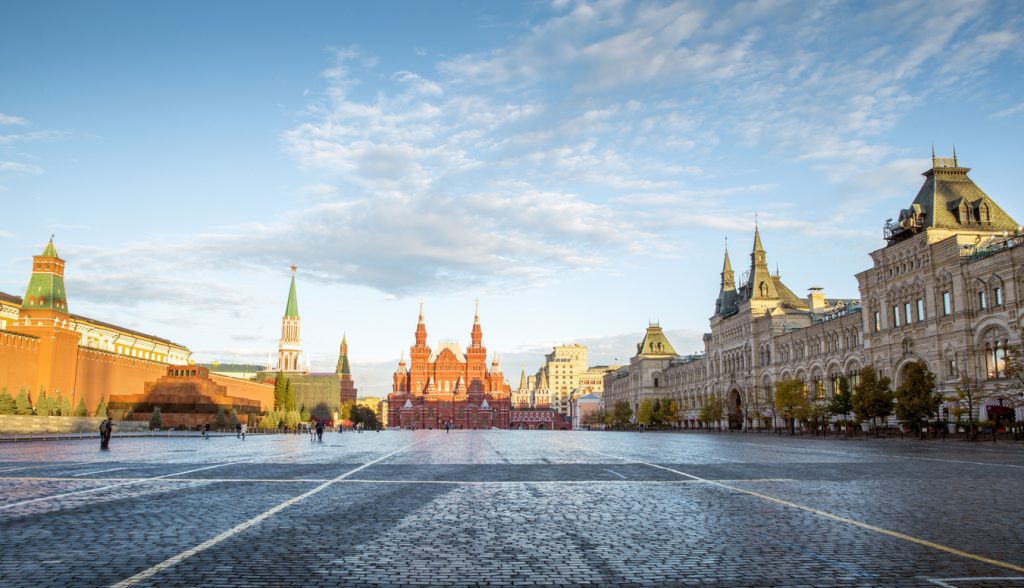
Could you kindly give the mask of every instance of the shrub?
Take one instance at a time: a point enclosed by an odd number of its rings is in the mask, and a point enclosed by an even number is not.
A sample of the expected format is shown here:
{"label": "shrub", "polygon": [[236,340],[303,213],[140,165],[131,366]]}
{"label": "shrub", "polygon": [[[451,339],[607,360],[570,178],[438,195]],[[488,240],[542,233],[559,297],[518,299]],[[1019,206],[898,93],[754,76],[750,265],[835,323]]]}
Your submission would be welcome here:
{"label": "shrub", "polygon": [[83,397],[80,397],[79,402],[75,410],[75,416],[83,417],[88,416],[88,410]]}
{"label": "shrub", "polygon": [[157,429],[161,428],[162,424],[162,419],[161,412],[159,407],[154,407],[153,411],[149,420],[149,424],[151,429]]}
{"label": "shrub", "polygon": [[14,398],[11,396],[6,387],[3,387],[0,391],[0,415],[11,415],[16,414],[16,404]]}
{"label": "shrub", "polygon": [[14,414],[21,415],[33,415],[32,405],[26,389],[23,386],[15,399],[16,409]]}

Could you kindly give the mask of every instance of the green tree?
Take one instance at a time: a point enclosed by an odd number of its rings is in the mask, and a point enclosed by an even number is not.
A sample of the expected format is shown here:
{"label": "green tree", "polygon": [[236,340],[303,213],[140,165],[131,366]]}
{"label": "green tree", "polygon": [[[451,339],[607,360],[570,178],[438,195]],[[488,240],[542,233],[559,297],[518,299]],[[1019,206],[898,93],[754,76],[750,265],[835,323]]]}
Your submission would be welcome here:
{"label": "green tree", "polygon": [[329,406],[324,402],[320,402],[315,405],[311,411],[311,415],[321,420],[332,420],[333,414]]}
{"label": "green tree", "polygon": [[712,395],[706,398],[699,411],[699,417],[702,422],[709,427],[713,424],[717,427],[720,427],[720,422],[724,414],[724,404],[718,396]]}
{"label": "green tree", "polygon": [[108,408],[106,400],[102,397],[94,412],[94,416],[99,417],[106,417],[108,412]]}
{"label": "green tree", "polygon": [[655,398],[653,404],[651,418],[651,424],[658,425],[663,424],[665,404],[668,401],[664,402],[659,398]]}
{"label": "green tree", "polygon": [[636,417],[638,423],[646,426],[652,423],[654,411],[654,402],[650,399],[645,399],[641,401]]}
{"label": "green tree", "polygon": [[794,379],[777,381],[775,390],[774,401],[778,415],[788,423],[791,436],[795,433],[795,421],[806,416],[808,402],[804,394],[804,382]]}
{"label": "green tree", "polygon": [[352,411],[356,404],[354,401],[349,401],[342,405],[340,411],[340,419],[352,421]]}
{"label": "green tree", "polygon": [[284,405],[285,409],[289,412],[298,412],[296,409],[296,403],[292,388],[291,381],[286,379],[285,384],[285,400]]}
{"label": "green tree", "polygon": [[75,416],[84,417],[88,416],[88,410],[84,400],[84,397],[80,397],[79,403],[77,405],[75,409]]}
{"label": "green tree", "polygon": [[0,415],[11,415],[16,414],[16,403],[14,399],[10,394],[6,386],[0,390]]}
{"label": "green tree", "polygon": [[218,429],[222,429],[227,426],[227,420],[224,408],[219,406],[215,418],[215,425]]}
{"label": "green tree", "polygon": [[836,389],[833,395],[829,400],[829,410],[832,414],[844,417],[848,416],[852,411],[850,383],[848,378],[840,376],[837,381]]}
{"label": "green tree", "polygon": [[49,405],[49,413],[53,416],[71,416],[68,414],[63,412],[64,408],[64,400],[59,390],[57,390],[55,395],[51,396],[48,401]]}
{"label": "green tree", "polygon": [[893,405],[893,394],[890,388],[891,380],[886,376],[880,376],[874,366],[866,366],[859,371],[859,381],[854,390],[851,400],[853,412],[859,421],[874,421],[879,418],[886,418],[892,413]]}
{"label": "green tree", "polygon": [[895,410],[897,418],[902,422],[911,426],[915,432],[923,434],[922,424],[930,417],[936,414],[943,400],[942,395],[935,390],[935,377],[923,362],[916,362],[907,366],[904,381],[895,391]]}
{"label": "green tree", "polygon": [[997,393],[994,389],[986,389],[983,385],[970,375],[970,369],[968,365],[964,365],[960,370],[960,377],[953,394],[946,398],[955,404],[954,412],[957,416],[959,421],[960,416],[965,414],[968,418],[967,441],[976,441],[978,432],[977,423],[978,408]]}
{"label": "green tree", "polygon": [[302,422],[310,422],[311,414],[309,410],[303,404],[300,411],[300,418]]}
{"label": "green tree", "polygon": [[675,425],[680,419],[680,408],[678,403],[674,400],[670,400],[663,403],[663,412],[661,422],[670,425]]}
{"label": "green tree", "polygon": [[40,416],[51,416],[51,407],[50,402],[46,395],[45,390],[41,385],[40,387],[39,394],[36,400],[36,414]]}
{"label": "green tree", "polygon": [[230,428],[235,428],[239,421],[238,414],[236,409],[232,408],[232,409],[228,415],[228,421],[227,423]]}
{"label": "green tree", "polygon": [[372,430],[377,428],[379,421],[376,412],[369,407],[356,405],[352,410],[352,418],[353,424],[362,424],[364,428]]}
{"label": "green tree", "polygon": [[274,410],[280,410],[284,408],[285,404],[286,381],[282,372],[278,372],[275,380],[274,389]]}
{"label": "green tree", "polygon": [[298,411],[294,410],[286,411],[285,410],[283,418],[284,423],[287,428],[295,428],[300,421],[300,415]]}
{"label": "green tree", "polygon": [[162,427],[162,418],[161,411],[159,407],[154,407],[153,411],[149,420],[150,429],[157,430]]}
{"label": "green tree", "polygon": [[[123,420],[129,421],[134,420],[134,409],[131,407],[129,407],[123,416]],[[106,415],[97,415],[100,416],[108,416]]]}
{"label": "green tree", "polygon": [[72,401],[70,396],[62,398],[59,389],[57,392],[57,399],[59,400],[60,410],[60,414],[63,416],[73,416],[72,405]]}
{"label": "green tree", "polygon": [[624,428],[630,424],[633,416],[633,411],[628,401],[620,400],[615,403],[613,410],[613,422],[616,427]]}
{"label": "green tree", "polygon": [[32,405],[25,387],[22,387],[15,399],[16,408],[15,413],[18,415],[33,415],[33,410]]}

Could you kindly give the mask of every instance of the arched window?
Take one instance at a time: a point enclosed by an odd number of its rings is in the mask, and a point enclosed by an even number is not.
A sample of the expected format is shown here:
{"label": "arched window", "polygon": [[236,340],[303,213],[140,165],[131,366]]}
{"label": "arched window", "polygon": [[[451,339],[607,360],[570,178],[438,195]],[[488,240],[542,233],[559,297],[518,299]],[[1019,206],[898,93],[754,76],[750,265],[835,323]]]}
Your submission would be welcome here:
{"label": "arched window", "polygon": [[991,327],[983,333],[982,338],[984,349],[986,376],[989,379],[998,379],[1006,377],[1006,369],[1007,333],[1002,329],[998,327]]}

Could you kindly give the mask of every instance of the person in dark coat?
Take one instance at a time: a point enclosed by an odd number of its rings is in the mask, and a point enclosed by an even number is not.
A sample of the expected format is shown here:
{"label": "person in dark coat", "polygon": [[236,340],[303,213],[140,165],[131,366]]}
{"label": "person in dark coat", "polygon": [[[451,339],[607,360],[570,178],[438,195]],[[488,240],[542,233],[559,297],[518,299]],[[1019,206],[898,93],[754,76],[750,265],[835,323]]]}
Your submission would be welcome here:
{"label": "person in dark coat", "polygon": [[316,422],[316,433],[318,441],[322,442],[322,438],[324,431],[324,424],[322,419],[318,419]]}
{"label": "person in dark coat", "polygon": [[101,422],[99,429],[101,440],[101,450],[109,450],[109,444],[113,426],[111,417],[108,416],[105,420]]}

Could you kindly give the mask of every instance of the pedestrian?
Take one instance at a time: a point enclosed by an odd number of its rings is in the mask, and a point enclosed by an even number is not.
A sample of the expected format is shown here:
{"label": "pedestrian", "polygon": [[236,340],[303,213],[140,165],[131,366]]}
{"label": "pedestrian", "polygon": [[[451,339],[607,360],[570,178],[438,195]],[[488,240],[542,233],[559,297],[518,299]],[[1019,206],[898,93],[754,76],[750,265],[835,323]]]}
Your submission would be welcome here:
{"label": "pedestrian", "polygon": [[204,424],[202,434],[204,438],[209,439],[209,435],[210,425],[211,424],[208,423]]}
{"label": "pedestrian", "polygon": [[446,434],[450,433],[451,424],[449,421],[445,421],[444,426]]}
{"label": "pedestrian", "polygon": [[235,425],[236,431],[236,438],[241,438],[242,434],[242,426],[241,422],[236,422],[236,427]]}
{"label": "pedestrian", "polygon": [[319,419],[316,423],[316,434],[319,442],[322,442],[322,438],[324,431],[324,423]]}
{"label": "pedestrian", "polygon": [[101,444],[101,450],[109,450],[109,443],[113,426],[111,417],[108,415],[106,419],[102,421],[99,428]]}
{"label": "pedestrian", "polygon": [[247,424],[245,423],[241,423],[240,426],[240,430],[241,438],[244,442],[246,434],[247,430]]}

